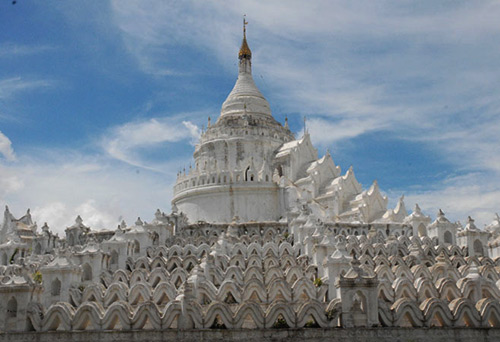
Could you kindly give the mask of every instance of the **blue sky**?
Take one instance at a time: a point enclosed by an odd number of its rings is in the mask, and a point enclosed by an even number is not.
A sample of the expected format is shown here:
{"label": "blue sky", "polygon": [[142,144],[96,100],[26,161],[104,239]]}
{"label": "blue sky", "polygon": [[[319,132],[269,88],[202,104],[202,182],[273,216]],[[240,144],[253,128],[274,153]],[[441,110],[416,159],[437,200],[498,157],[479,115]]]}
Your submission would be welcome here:
{"label": "blue sky", "polygon": [[257,84],[270,103],[274,117],[282,123],[287,114],[293,131],[302,134],[304,117],[320,156],[328,149],[344,173],[350,166],[366,189],[376,178],[393,206],[402,193],[410,210],[417,201],[432,218],[441,207],[450,219],[464,221],[469,214],[481,225],[489,223],[500,209],[500,5],[498,1],[311,1],[264,2],[260,1],[156,1],[148,0],[50,1],[18,0],[14,6],[10,1],[0,1],[0,204],[8,204],[17,217],[29,207],[39,224],[46,222],[59,233],[80,213],[86,223],[96,228],[114,228],[122,217],[131,225],[138,216],[150,221],[156,208],[170,212],[171,190],[177,171],[190,164],[194,143],[208,116],[218,118],[221,104],[233,86],[237,73],[237,53],[241,39],[242,14],[247,14],[249,43],[253,53],[253,72]]}

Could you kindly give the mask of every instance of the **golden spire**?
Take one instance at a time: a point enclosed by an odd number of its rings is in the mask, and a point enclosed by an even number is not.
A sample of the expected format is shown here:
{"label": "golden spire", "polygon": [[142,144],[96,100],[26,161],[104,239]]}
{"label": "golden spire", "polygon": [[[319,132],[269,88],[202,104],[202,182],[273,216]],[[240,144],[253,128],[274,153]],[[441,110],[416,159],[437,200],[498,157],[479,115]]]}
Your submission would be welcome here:
{"label": "golden spire", "polygon": [[248,23],[246,20],[246,15],[244,15],[243,20],[243,40],[240,48],[239,55],[239,59],[241,59],[246,58],[251,59],[251,51],[247,43],[246,38],[246,26]]}

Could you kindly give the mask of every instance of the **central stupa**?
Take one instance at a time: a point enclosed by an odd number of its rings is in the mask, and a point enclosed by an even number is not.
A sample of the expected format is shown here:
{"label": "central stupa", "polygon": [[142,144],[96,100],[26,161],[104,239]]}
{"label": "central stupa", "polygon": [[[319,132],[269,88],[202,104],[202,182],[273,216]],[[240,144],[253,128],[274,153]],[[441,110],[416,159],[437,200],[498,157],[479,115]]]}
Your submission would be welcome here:
{"label": "central stupa", "polygon": [[251,66],[252,54],[246,39],[246,28],[244,23],[242,44],[239,53],[239,72],[235,85],[222,106],[220,116],[214,125],[208,122],[207,129],[202,134],[194,152],[194,167],[189,169],[187,174],[179,174],[174,190],[172,204],[187,216],[190,222],[204,221],[209,222],[230,222],[236,217],[243,221],[278,221],[284,211],[284,202],[283,193],[279,191],[276,176],[273,182],[274,161],[277,152],[284,143],[295,139],[287,124],[283,126],[273,118],[269,104],[257,87],[252,77]]}

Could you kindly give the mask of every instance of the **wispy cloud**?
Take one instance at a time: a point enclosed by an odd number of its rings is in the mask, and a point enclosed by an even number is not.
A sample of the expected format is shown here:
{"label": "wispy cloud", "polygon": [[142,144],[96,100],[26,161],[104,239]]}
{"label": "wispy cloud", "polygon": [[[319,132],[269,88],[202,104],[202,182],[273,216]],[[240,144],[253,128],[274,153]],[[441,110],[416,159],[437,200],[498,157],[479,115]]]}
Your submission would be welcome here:
{"label": "wispy cloud", "polygon": [[13,57],[27,56],[42,53],[53,49],[55,48],[47,45],[24,45],[13,43],[4,43],[0,45],[0,58]]}
{"label": "wispy cloud", "polygon": [[36,79],[32,79],[20,77],[11,77],[13,78],[0,79],[0,100],[6,100],[11,98],[17,95],[22,92],[41,88],[45,88],[50,87],[54,85],[54,81],[48,80]]}
{"label": "wispy cloud", "polygon": [[[81,215],[86,224],[96,229],[114,229],[123,218],[131,225],[139,215],[149,221],[157,207],[168,212],[170,208],[171,191],[175,180],[175,170],[189,163],[192,145],[199,138],[200,128],[191,121],[199,117],[206,117],[206,112],[181,113],[172,117],[162,117],[133,121],[111,128],[103,133],[97,150],[84,153],[77,149],[47,149],[39,148],[28,153],[18,156],[16,163],[0,164],[0,203],[8,204],[15,215],[20,216],[30,206],[34,219],[40,224],[47,222],[53,231],[63,234],[66,227],[72,224],[76,215]],[[142,155],[152,149],[161,150],[160,158],[149,158]],[[175,154],[168,152],[178,150],[183,145],[189,146],[189,151]]]}
{"label": "wispy cloud", "polygon": [[368,119],[360,120],[362,119],[339,120],[328,120],[318,117],[314,117],[307,121],[307,129],[314,143],[323,146],[328,146],[337,141],[355,137],[369,131],[383,128],[383,124],[375,119]]}
{"label": "wispy cloud", "polygon": [[[406,191],[405,201],[409,204],[419,203],[422,209],[435,218],[438,209],[442,209],[450,220],[457,221],[466,222],[467,216],[473,217],[478,223],[479,227],[484,224],[490,223],[494,217],[494,213],[500,211],[500,206],[498,200],[500,196],[500,186],[496,184],[492,184],[489,178],[485,178],[485,174],[481,172],[476,172],[446,179],[441,185],[421,191]],[[395,193],[390,193],[390,195],[398,195]]]}
{"label": "wispy cloud", "polygon": [[73,221],[78,215],[83,218],[86,225],[96,229],[114,229],[122,216],[113,216],[114,208],[107,207],[100,201],[90,199],[78,204],[68,205],[62,202],[57,201],[53,202],[45,203],[39,206],[35,206],[32,211],[32,215],[39,224],[49,223],[56,233],[63,234],[65,228],[73,224]]}
{"label": "wispy cloud", "polygon": [[13,161],[16,159],[14,151],[12,147],[12,144],[9,138],[6,136],[0,131],[0,155],[2,155],[9,161]]}
{"label": "wispy cloud", "polygon": [[[157,207],[169,212],[172,187],[175,181],[176,170],[189,163],[193,143],[198,141],[200,129],[194,122],[200,117],[207,117],[207,112],[180,113],[171,117],[161,117],[132,121],[107,129],[98,140],[99,144],[85,152],[75,148],[60,149],[54,148],[40,148],[28,150],[17,156],[16,163],[0,163],[0,203],[8,204],[16,215],[21,215],[30,206],[34,219],[40,224],[47,222],[52,229],[60,234],[64,234],[65,227],[71,225],[77,215],[81,215],[87,225],[97,229],[114,229],[123,218],[131,225],[139,215],[149,221]],[[10,140],[0,132],[0,152],[10,156]],[[158,155],[153,157],[147,155],[152,150],[159,150]],[[183,144],[188,147],[188,151],[182,151]],[[4,137],[9,144],[1,144]]]}
{"label": "wispy cloud", "polygon": [[[110,134],[103,139],[102,145],[104,149],[111,157],[131,165],[159,171],[158,164],[150,161],[145,161],[141,156],[141,152],[146,148],[151,148],[161,146],[167,143],[173,143],[188,140],[192,143],[196,142],[199,138],[200,130],[196,125],[187,120],[178,120],[182,117],[190,116],[188,114],[175,117],[163,118],[152,118],[147,120],[131,122],[110,129]],[[173,157],[166,154],[163,160]]]}
{"label": "wispy cloud", "polygon": [[21,178],[20,180],[20,175],[16,174],[16,173],[12,168],[12,166],[8,167],[5,167],[0,164],[0,200],[5,200],[8,196],[17,194],[15,193],[21,190],[25,187]]}
{"label": "wispy cloud", "polygon": [[240,36],[239,32],[230,31],[231,20],[222,20],[220,19],[241,18],[241,12],[234,16],[232,12],[225,9],[218,8],[218,4],[212,1],[198,2],[187,1],[183,3],[178,3],[155,1],[112,0],[113,21],[121,31],[124,44],[129,51],[136,59],[141,69],[149,74],[160,75],[178,74],[186,71],[173,68],[173,62],[179,60],[178,52],[179,48],[185,48],[202,51],[206,54],[218,56],[226,60],[226,54],[218,54],[222,51],[232,51],[236,42],[236,36]]}
{"label": "wispy cloud", "polygon": [[[15,216],[20,216],[30,207],[34,218],[40,225],[47,221],[52,230],[64,235],[64,229],[73,223],[76,216],[81,215],[85,223],[97,229],[114,229],[122,218],[132,225],[138,215],[147,220],[151,219],[156,208],[169,211],[172,185],[175,180],[175,173],[161,174],[142,169],[140,171],[126,164],[114,162],[105,156],[95,155],[86,155],[73,151],[49,151],[45,153],[39,149],[36,158],[19,155],[16,163],[5,165],[0,164],[0,205],[8,204]],[[178,161],[164,165],[168,169],[176,169]]]}

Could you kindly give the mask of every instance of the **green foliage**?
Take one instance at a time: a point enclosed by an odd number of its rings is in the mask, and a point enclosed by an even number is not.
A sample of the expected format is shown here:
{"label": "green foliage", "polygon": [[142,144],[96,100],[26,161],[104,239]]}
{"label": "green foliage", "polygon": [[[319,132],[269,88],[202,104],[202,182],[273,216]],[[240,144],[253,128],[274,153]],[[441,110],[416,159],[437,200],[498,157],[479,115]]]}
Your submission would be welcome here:
{"label": "green foliage", "polygon": [[40,284],[42,283],[43,279],[42,280],[42,275],[40,271],[36,271],[33,275],[32,277],[35,283]]}
{"label": "green foliage", "polygon": [[275,323],[273,324],[272,328],[277,329],[284,329],[289,328],[289,327],[285,319],[280,315],[277,319]]}
{"label": "green foliage", "polygon": [[313,319],[310,319],[312,320],[307,321],[305,325],[303,326],[306,328],[318,328],[320,327],[318,323]]}
{"label": "green foliage", "polygon": [[322,278],[315,278],[314,282],[313,282],[316,287],[321,287],[323,283],[321,279]]}
{"label": "green foliage", "polygon": [[337,309],[334,308],[326,312],[327,321],[328,320],[330,321],[338,317],[339,313]]}
{"label": "green foliage", "polygon": [[283,235],[285,239],[288,239],[289,235],[288,231],[287,233],[286,231]]}

